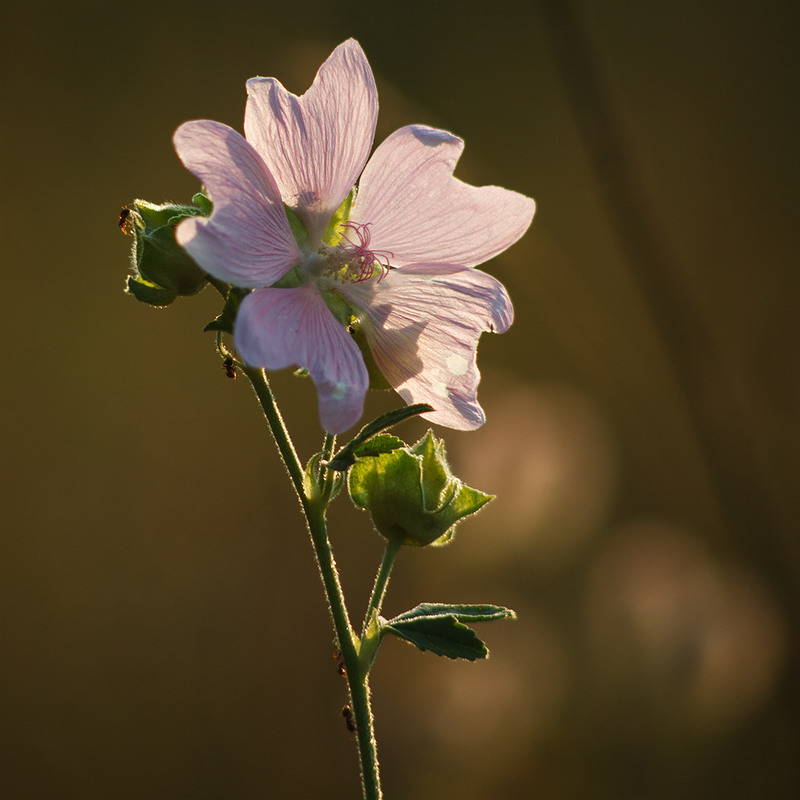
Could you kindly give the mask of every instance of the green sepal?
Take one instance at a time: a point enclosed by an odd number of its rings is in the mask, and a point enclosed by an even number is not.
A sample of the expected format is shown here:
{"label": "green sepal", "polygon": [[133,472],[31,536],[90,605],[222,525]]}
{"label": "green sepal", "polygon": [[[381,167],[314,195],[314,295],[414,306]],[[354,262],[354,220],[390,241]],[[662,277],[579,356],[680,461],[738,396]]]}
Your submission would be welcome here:
{"label": "green sepal", "polygon": [[307,228],[294,209],[284,203],[284,207],[292,234],[297,242],[301,247],[307,242],[308,236]]}
{"label": "green sepal", "polygon": [[491,605],[454,605],[426,603],[383,623],[381,633],[390,633],[413,644],[423,651],[428,650],[438,655],[454,659],[462,658],[471,661],[488,656],[488,649],[485,644],[465,622],[479,622],[516,617],[515,613],[507,608]]}
{"label": "green sepal", "polygon": [[350,468],[356,461],[355,451],[368,440],[382,431],[414,416],[432,411],[433,409],[430,405],[423,403],[407,406],[384,413],[362,428],[354,438],[339,450],[335,456],[326,465],[329,469],[340,471]]}
{"label": "green sepal", "polygon": [[349,325],[350,321],[353,317],[353,312],[350,307],[338,292],[327,290],[320,293],[327,306],[336,319],[345,327]]}
{"label": "green sepal", "polygon": [[375,528],[384,538],[406,545],[420,546],[445,544],[452,539],[454,527],[460,520],[474,513],[491,500],[492,496],[467,486],[452,474],[447,463],[443,443],[429,432],[413,446],[358,459],[349,470],[348,483],[351,499],[357,507],[368,510]]}
{"label": "green sepal", "polygon": [[388,453],[403,447],[407,444],[400,438],[388,433],[381,433],[369,439],[354,450],[354,454],[357,458],[372,457],[379,455],[383,453]]}
{"label": "green sepal", "polygon": [[234,325],[240,304],[247,291],[243,293],[242,290],[233,288],[229,291],[226,297],[225,303],[220,314],[203,328],[204,332],[210,331],[227,333],[232,334]]}
{"label": "green sepal", "polygon": [[299,267],[295,266],[288,271],[285,275],[273,284],[270,288],[295,288],[303,284],[302,272],[300,271]]}
{"label": "green sepal", "polygon": [[120,225],[125,233],[132,233],[131,263],[134,273],[127,285],[128,292],[138,299],[153,305],[162,306],[169,304],[178,296],[190,296],[202,290],[208,284],[208,276],[175,240],[175,228],[181,220],[191,216],[204,216],[209,205],[206,197],[202,205],[163,204],[159,205],[142,200],[136,200],[124,209],[125,217],[121,218]]}
{"label": "green sepal", "polygon": [[447,529],[439,530],[437,526],[431,531],[432,519],[427,519],[424,510],[420,512],[420,486],[422,478],[419,460],[404,449],[400,449],[371,458],[359,459],[351,469],[348,478],[348,486],[351,499],[358,508],[369,510],[375,528],[384,538],[392,540],[398,539],[404,544],[416,544],[425,539],[429,542],[439,537]]}
{"label": "green sepal", "polygon": [[212,203],[208,196],[202,192],[198,192],[192,196],[192,203],[200,209],[200,214],[204,216],[208,216],[212,213],[213,207]]}
{"label": "green sepal", "polygon": [[349,218],[350,212],[356,193],[355,186],[350,192],[332,217],[323,235],[323,243],[329,246],[336,246],[341,240],[344,232],[343,225]]}
{"label": "green sepal", "polygon": [[332,481],[328,484],[326,484],[327,489],[325,494],[326,502],[330,502],[339,494],[345,483],[345,475],[341,473],[334,473]]}
{"label": "green sepal", "polygon": [[305,496],[312,503],[317,502],[321,496],[321,487],[319,479],[319,468],[321,460],[321,453],[316,453],[311,458],[307,464],[304,473],[303,483]]}
{"label": "green sepal", "polygon": [[425,436],[408,450],[411,454],[420,456],[422,469],[425,479],[422,485],[423,495],[423,502],[426,509],[433,510],[441,508],[458,488],[448,465],[443,440],[436,440],[429,429]]}
{"label": "green sepal", "polygon": [[164,307],[172,303],[178,295],[176,291],[164,288],[146,280],[139,276],[129,275],[126,280],[126,292],[130,294],[140,301],[156,307]]}
{"label": "green sepal", "polygon": [[449,544],[453,541],[455,535],[456,529],[455,525],[444,534],[438,538],[431,542],[429,546],[435,548],[443,547]]}

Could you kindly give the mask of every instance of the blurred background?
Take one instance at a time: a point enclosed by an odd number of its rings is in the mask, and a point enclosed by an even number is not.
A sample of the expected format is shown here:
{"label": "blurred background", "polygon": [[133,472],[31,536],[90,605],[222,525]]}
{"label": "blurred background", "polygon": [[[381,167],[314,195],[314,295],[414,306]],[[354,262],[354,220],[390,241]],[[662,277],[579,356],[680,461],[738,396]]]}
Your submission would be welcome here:
{"label": "blurred background", "polygon": [[[492,658],[479,664],[454,663],[389,640],[375,666],[373,682],[386,797],[424,800],[792,798],[800,796],[800,491],[800,398],[797,241],[799,6],[792,2],[403,2],[48,2],[32,2],[0,10],[2,188],[0,212],[6,341],[3,379],[0,565],[0,798],[4,800],[272,798],[358,798],[355,749],[339,715],[346,691],[336,671],[329,621],[298,508],[246,381],[228,381],[204,326],[220,309],[211,290],[158,312],[123,294],[130,242],[116,227],[120,206],[135,199],[186,201],[198,187],[173,154],[170,135],[185,119],[210,118],[241,128],[247,77],[274,76],[301,94],[332,47],[351,35],[359,39],[375,71],[381,103],[378,139],[414,121],[447,128],[467,141],[456,175],[473,184],[499,184],[535,197],[539,209],[528,237],[486,267],[508,286],[518,314],[511,332],[481,340],[482,400],[489,422],[475,434],[443,433],[458,475],[499,498],[481,515],[463,524],[451,548],[401,553],[384,610],[391,615],[422,601],[501,603],[517,609],[519,620],[482,627]],[[377,535],[344,498],[331,509],[332,536],[353,616],[361,615],[382,549]],[[313,386],[280,373],[272,383],[304,458],[320,447]],[[374,394],[368,414],[397,405],[389,395]],[[426,428],[413,422],[397,432],[412,440]]]}

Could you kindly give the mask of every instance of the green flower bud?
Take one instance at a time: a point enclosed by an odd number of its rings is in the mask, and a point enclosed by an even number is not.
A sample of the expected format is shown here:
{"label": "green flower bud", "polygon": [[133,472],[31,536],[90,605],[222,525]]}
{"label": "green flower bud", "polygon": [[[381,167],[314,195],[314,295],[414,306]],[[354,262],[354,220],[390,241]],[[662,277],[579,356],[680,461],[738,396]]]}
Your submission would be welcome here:
{"label": "green flower bud", "polygon": [[443,441],[437,440],[429,430],[425,437],[414,445],[375,456],[359,458],[349,471],[349,493],[356,506],[369,511],[376,530],[386,539],[399,540],[401,544],[421,546],[446,543],[453,537],[457,521],[477,511],[493,497],[469,487],[453,475],[447,462]]}
{"label": "green flower bud", "polygon": [[211,211],[207,199],[202,195],[196,195],[193,199],[199,205],[153,204],[139,199],[122,211],[120,218],[120,228],[134,236],[131,255],[131,261],[134,272],[127,280],[127,291],[141,301],[158,306],[168,305],[178,296],[189,296],[201,291],[207,284],[207,276],[177,242],[175,238],[175,227],[183,219],[190,216],[206,215]]}

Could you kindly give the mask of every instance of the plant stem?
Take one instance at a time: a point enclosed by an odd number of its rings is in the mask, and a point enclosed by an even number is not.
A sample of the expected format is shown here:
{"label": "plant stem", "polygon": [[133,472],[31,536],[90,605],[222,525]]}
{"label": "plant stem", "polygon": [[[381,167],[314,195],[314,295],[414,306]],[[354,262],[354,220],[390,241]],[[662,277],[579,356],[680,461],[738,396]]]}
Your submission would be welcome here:
{"label": "plant stem", "polygon": [[304,471],[278,408],[265,374],[263,370],[246,367],[244,371],[253,386],[283,461],[299,499],[305,508],[307,500],[304,488]]}
{"label": "plant stem", "polygon": [[362,638],[367,632],[373,613],[380,613],[392,568],[397,554],[401,546],[401,542],[397,539],[387,540],[382,560],[374,585],[362,626]]}
{"label": "plant stem", "polygon": [[323,582],[347,677],[353,714],[354,714],[361,772],[364,800],[380,800],[381,796],[378,759],[368,681],[368,672],[361,663],[359,657],[359,642],[352,629],[326,528],[324,508],[317,508],[312,504],[309,510],[308,519],[309,528],[320,573]]}
{"label": "plant stem", "polygon": [[[306,491],[303,468],[263,371],[247,367],[245,371],[253,386],[293,485],[302,505],[333,625],[347,676],[351,704],[355,722],[364,800],[381,800],[382,796],[367,669],[361,663],[359,657],[360,642],[353,631],[327,531],[325,518],[329,493]],[[335,437],[327,435],[323,452],[329,458],[335,446]],[[383,581],[382,596],[388,576],[388,571]],[[325,475],[324,481],[329,482],[329,475]]]}

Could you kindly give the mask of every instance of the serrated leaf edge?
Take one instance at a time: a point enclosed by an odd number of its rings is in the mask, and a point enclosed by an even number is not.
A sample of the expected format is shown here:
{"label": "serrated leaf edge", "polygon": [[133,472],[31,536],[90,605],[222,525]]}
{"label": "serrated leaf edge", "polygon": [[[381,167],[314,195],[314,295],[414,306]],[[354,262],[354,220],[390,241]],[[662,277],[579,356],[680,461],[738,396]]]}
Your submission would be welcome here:
{"label": "serrated leaf edge", "polygon": [[[443,615],[427,618],[442,620],[449,619],[452,623],[454,629],[467,632],[471,635],[469,643],[461,642],[442,636],[436,637],[419,631],[419,638],[427,640],[434,646],[437,638],[442,642],[450,644],[452,650],[462,649],[461,653],[446,652],[447,648],[443,647],[438,649],[433,646],[425,646],[407,634],[415,631],[412,623],[422,621],[426,618],[415,618],[411,620],[402,621],[397,625],[386,623],[382,626],[381,634],[391,633],[415,646],[422,652],[429,651],[440,656],[444,656],[453,660],[460,658],[471,661],[488,657],[489,653],[487,646],[477,635],[473,629],[457,620],[454,615]],[[403,629],[408,627],[408,631]]]}

